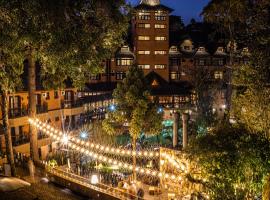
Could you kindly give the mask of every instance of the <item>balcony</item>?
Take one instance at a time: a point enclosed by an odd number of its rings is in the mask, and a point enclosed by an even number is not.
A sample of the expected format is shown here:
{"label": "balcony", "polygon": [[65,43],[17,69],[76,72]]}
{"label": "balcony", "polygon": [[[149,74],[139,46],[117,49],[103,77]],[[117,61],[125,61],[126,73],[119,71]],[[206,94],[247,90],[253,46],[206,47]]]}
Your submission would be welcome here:
{"label": "balcony", "polygon": [[36,105],[36,110],[37,114],[40,114],[48,112],[48,104],[46,103],[41,104],[43,105]]}
{"label": "balcony", "polygon": [[26,144],[30,142],[30,137],[28,136],[22,136],[24,137],[20,137],[19,139],[12,138],[12,144],[14,147]]}
{"label": "balcony", "polygon": [[15,108],[13,109],[9,109],[9,119],[12,119],[26,116],[27,114],[28,116],[28,112],[26,108]]}
{"label": "balcony", "polygon": [[64,109],[68,109],[82,107],[83,103],[82,101],[77,101],[67,100],[63,100],[65,101],[61,101],[61,108]]}

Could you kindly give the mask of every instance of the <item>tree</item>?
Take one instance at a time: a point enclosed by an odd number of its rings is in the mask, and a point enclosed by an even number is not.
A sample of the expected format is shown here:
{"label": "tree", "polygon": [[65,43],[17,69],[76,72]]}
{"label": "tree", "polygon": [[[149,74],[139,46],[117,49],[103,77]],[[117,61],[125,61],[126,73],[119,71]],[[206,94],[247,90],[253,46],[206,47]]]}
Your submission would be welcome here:
{"label": "tree", "polygon": [[233,199],[254,199],[262,194],[263,187],[270,168],[270,142],[262,136],[249,133],[247,130],[241,127],[233,127],[225,125],[218,128],[211,134],[209,134],[198,137],[190,143],[189,152],[191,156],[190,156],[199,167],[201,172],[200,179],[197,175],[190,174],[191,180],[195,182],[201,182],[205,187],[210,195],[210,199],[222,199],[226,200]]}
{"label": "tree", "polygon": [[233,62],[234,64],[233,58],[235,51],[236,45],[235,40],[236,42],[236,31],[237,27],[241,27],[246,21],[247,8],[249,7],[249,1],[245,0],[211,0],[208,4],[203,10],[202,14],[205,21],[215,24],[220,28],[222,32],[224,32],[226,37],[228,41],[229,60],[227,73],[228,75],[227,101],[227,108],[230,112],[231,107],[232,85],[232,78]]}
{"label": "tree", "polygon": [[[89,76],[92,74],[102,71],[102,63],[116,48],[122,42],[126,29],[126,9],[124,0],[111,1],[113,0],[91,1],[84,0],[78,1],[64,0],[58,1],[48,0],[33,0],[23,1],[14,0],[10,1],[1,1],[0,6],[16,17],[13,22],[19,26],[14,27],[20,36],[18,41],[12,40],[15,38],[10,38],[12,42],[20,45],[21,49],[25,51],[25,59],[27,60],[28,74],[29,106],[29,117],[35,118],[36,114],[36,108],[35,91],[36,87],[35,78],[35,69],[37,63],[40,66],[43,79],[60,80],[56,85],[60,86],[62,82],[69,77],[72,81],[74,86],[83,86]],[[30,126],[30,151],[31,159],[38,160],[37,139],[37,133],[34,126]]]}
{"label": "tree", "polygon": [[[159,134],[162,128],[162,113],[157,113],[157,106],[152,102],[151,102],[149,93],[147,89],[147,85],[144,76],[143,71],[136,66],[131,66],[128,71],[126,77],[123,82],[119,82],[116,88],[113,93],[113,97],[116,103],[116,109],[109,113],[109,117],[103,121],[103,127],[106,132],[111,135],[117,134],[121,134],[125,128],[128,128],[130,135],[132,139],[132,143],[133,151],[136,152],[136,141],[139,137],[142,132],[146,134],[153,134],[151,135]],[[136,155],[133,155],[133,177],[136,181]]]}
{"label": "tree", "polygon": [[21,83],[20,75],[22,74],[23,64],[23,55],[18,46],[9,41],[11,37],[18,41],[18,33],[14,29],[17,24],[11,22],[16,17],[9,13],[8,13],[6,9],[0,8],[0,33],[1,31],[0,40],[0,83],[1,105],[2,117],[3,123],[3,127],[5,138],[7,159],[11,167],[11,175],[16,177],[16,172],[13,152],[12,141],[9,123],[9,108],[8,103],[10,94],[20,87]]}

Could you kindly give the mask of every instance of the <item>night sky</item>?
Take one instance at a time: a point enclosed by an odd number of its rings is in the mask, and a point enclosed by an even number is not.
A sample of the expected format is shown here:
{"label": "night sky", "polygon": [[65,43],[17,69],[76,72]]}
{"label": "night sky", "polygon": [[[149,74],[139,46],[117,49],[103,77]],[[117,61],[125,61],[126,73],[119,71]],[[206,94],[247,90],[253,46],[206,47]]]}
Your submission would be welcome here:
{"label": "night sky", "polygon": [[[199,16],[203,8],[210,0],[161,0],[161,3],[173,9],[174,9],[173,15],[177,15],[182,16],[183,20],[184,20],[185,24],[189,23],[192,18],[195,18],[197,22],[198,21],[201,20],[200,16]],[[137,0],[127,0],[127,2],[131,2],[133,6],[137,4],[141,1]]]}

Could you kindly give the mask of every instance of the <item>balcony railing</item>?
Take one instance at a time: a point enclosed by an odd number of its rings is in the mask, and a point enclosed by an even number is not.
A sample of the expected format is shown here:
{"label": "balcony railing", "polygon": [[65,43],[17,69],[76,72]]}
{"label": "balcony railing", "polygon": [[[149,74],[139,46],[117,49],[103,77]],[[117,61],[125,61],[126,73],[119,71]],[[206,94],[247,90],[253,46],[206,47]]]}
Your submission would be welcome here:
{"label": "balcony railing", "polygon": [[61,101],[61,107],[62,109],[66,108],[70,108],[68,109],[73,108],[77,108],[82,106],[83,104],[83,102],[81,101],[76,101],[64,100],[66,101]]}
{"label": "balcony railing", "polygon": [[43,105],[36,105],[36,110],[37,114],[40,114],[48,112],[48,104],[46,103],[41,104]]}
{"label": "balcony railing", "polygon": [[29,136],[25,136],[23,137],[22,137],[18,139],[12,138],[12,144],[13,146],[17,146],[29,143],[30,141],[30,137]]}
{"label": "balcony railing", "polygon": [[15,108],[13,109],[9,109],[9,118],[12,119],[20,117],[24,117],[24,116],[28,115],[28,112],[26,108]]}

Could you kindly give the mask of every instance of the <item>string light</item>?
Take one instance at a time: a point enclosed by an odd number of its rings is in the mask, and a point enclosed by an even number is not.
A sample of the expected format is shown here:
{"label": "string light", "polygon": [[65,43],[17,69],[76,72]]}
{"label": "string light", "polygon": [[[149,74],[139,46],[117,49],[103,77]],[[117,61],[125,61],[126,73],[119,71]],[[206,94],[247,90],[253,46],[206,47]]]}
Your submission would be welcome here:
{"label": "string light", "polygon": [[[119,154],[137,155],[135,151],[124,150],[112,147],[112,148],[103,146],[98,144],[89,143],[85,143],[78,139],[73,138],[69,138],[60,131],[57,131],[49,125],[44,125],[46,124],[41,122],[37,119],[35,120],[29,119],[29,122],[47,134],[51,136],[56,140],[59,141],[64,140],[67,145],[74,149],[94,158],[101,161],[116,165],[120,167],[124,168],[128,170],[132,170],[133,166],[127,163],[112,159],[97,153],[88,150],[73,143],[67,141],[72,141],[79,144],[79,145],[83,145],[90,146],[98,150],[103,150],[107,152],[116,152]],[[167,173],[163,173],[153,170],[136,166],[135,171],[142,174],[146,175],[150,175],[156,177],[164,178],[174,180],[176,179],[180,181],[183,180],[181,176],[177,177],[173,175]],[[168,160],[174,166],[179,169],[185,170],[183,168],[183,167],[170,156],[165,153],[164,153],[160,155]],[[139,151],[138,154],[140,156],[159,156],[159,153],[155,152]],[[59,135],[64,135],[61,137],[57,136]]]}
{"label": "string light", "polygon": [[[84,143],[86,142],[82,140],[78,138],[79,139],[77,139],[73,137],[69,139],[69,140],[76,143],[80,145],[82,145],[102,151],[113,154],[117,154],[125,156],[129,156],[133,155],[143,157],[160,157],[159,152],[153,151],[138,151],[138,152],[131,150],[125,150],[120,148],[116,148],[108,146],[103,146],[99,144],[89,143],[90,142]],[[41,120],[35,119],[36,120],[29,119],[29,122],[33,124],[38,128],[43,127],[42,131],[49,131],[53,133],[54,134],[62,135],[64,134],[60,131],[58,131],[51,126],[40,121]]]}

